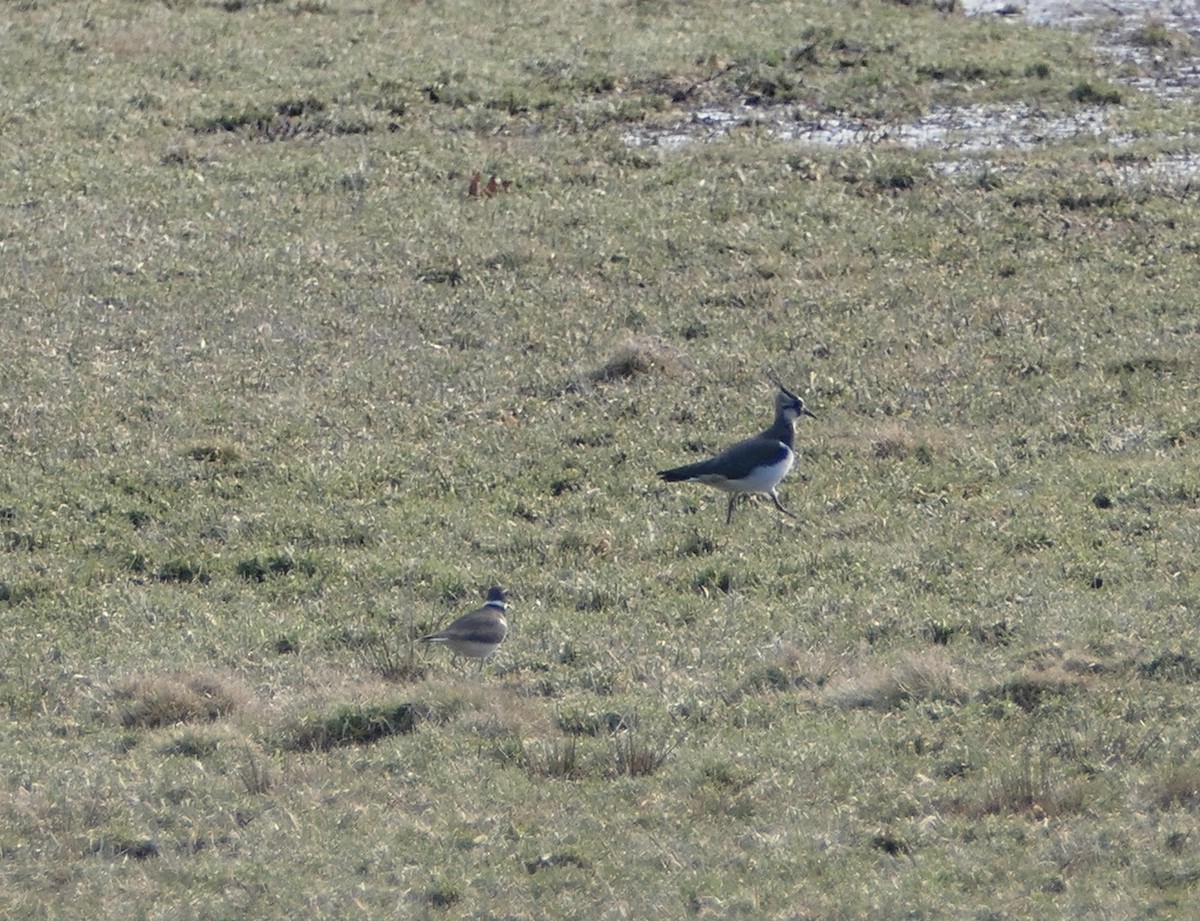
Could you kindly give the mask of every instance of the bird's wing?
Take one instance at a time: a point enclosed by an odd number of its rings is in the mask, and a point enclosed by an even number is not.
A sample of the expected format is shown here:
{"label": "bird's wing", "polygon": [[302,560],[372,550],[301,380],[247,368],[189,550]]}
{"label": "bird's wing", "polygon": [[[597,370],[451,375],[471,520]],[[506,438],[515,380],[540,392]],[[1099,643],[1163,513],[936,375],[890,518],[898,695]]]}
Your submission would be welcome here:
{"label": "bird's wing", "polygon": [[500,642],[507,633],[507,623],[494,609],[482,608],[464,615],[453,622],[441,632],[442,636],[452,639],[468,638],[482,642]]}
{"label": "bird's wing", "polygon": [[728,479],[735,480],[742,479],[750,475],[755,468],[780,462],[789,454],[789,448],[778,440],[759,437],[740,442],[728,448],[715,457],[712,462],[714,466],[722,470]]}

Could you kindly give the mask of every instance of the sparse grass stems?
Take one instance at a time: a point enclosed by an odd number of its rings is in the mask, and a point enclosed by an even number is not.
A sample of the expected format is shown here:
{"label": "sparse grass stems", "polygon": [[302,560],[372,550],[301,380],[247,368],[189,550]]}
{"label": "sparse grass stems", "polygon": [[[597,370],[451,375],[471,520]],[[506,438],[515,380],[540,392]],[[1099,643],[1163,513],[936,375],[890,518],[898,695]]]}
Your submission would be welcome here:
{"label": "sparse grass stems", "polygon": [[678,740],[648,737],[646,732],[630,729],[616,733],[611,737],[612,761],[612,771],[617,775],[626,775],[632,777],[639,777],[653,775],[661,768],[678,744]]}
{"label": "sparse grass stems", "polygon": [[577,779],[587,773],[587,768],[580,758],[578,741],[573,737],[528,745],[521,744],[517,751],[517,760],[521,767],[532,779],[545,778]]}

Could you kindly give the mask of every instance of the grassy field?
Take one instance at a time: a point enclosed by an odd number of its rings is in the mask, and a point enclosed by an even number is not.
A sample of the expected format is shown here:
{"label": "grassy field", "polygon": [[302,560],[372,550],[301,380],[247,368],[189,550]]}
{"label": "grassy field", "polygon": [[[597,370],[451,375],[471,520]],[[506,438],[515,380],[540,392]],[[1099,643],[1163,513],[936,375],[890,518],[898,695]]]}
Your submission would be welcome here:
{"label": "grassy field", "polygon": [[[1195,105],[1157,101],[1121,87],[1081,36],[886,2],[379,3],[28,0],[0,16],[0,380],[0,916],[13,919],[593,919],[1191,918],[1200,874],[1200,627],[1199,240],[1196,186],[1144,168],[1194,147]],[[745,99],[875,122],[907,120],[939,106],[1026,103],[1066,116],[1102,106],[1113,136],[947,162],[937,151],[789,146],[752,125],[678,151],[628,145],[630,130],[685,120],[697,104],[736,107]],[[771,367],[802,394],[819,419],[799,423],[797,467],[780,490],[796,521],[754,502],[725,525],[723,495],[654,477],[768,424]],[[512,590],[509,639],[481,674],[411,641],[478,603],[494,581]],[[467,193],[474,172],[508,183],[493,195]],[[1182,36],[1167,36],[1163,53],[1191,53]]]}

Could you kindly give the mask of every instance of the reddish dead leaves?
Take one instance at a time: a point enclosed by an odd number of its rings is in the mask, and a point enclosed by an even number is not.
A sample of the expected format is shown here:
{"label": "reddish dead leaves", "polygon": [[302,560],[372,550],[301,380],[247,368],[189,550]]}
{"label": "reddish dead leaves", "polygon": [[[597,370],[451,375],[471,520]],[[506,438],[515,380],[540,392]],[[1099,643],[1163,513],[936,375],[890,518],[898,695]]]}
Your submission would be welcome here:
{"label": "reddish dead leaves", "polygon": [[469,198],[490,198],[501,192],[508,192],[513,182],[507,179],[501,180],[495,175],[491,175],[487,183],[481,187],[482,173],[476,170],[471,177],[467,194]]}

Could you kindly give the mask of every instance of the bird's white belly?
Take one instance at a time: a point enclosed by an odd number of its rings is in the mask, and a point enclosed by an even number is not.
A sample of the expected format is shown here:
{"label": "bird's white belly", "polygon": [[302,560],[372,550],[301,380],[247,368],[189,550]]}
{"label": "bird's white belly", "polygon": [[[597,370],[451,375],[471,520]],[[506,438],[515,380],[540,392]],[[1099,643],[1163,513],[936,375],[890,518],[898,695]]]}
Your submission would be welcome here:
{"label": "bird's white belly", "polygon": [[719,477],[705,478],[702,481],[724,491],[736,493],[770,493],[786,475],[794,465],[795,455],[789,449],[784,457],[774,464],[755,469],[743,479],[733,480]]}
{"label": "bird's white belly", "polygon": [[480,642],[460,639],[447,642],[453,652],[462,656],[477,658],[483,658],[488,656],[496,650],[499,644],[491,642]]}

